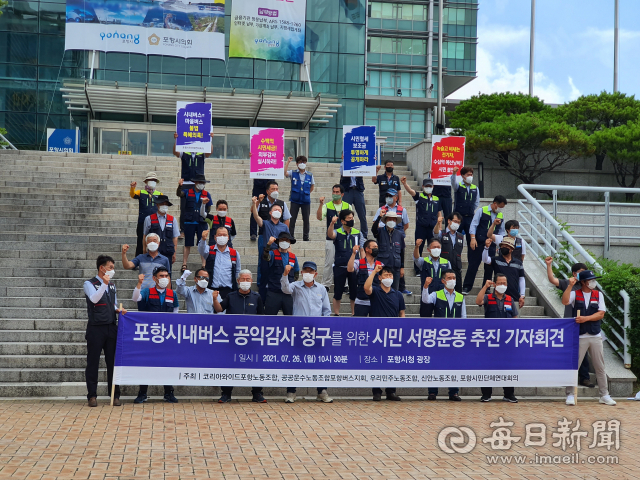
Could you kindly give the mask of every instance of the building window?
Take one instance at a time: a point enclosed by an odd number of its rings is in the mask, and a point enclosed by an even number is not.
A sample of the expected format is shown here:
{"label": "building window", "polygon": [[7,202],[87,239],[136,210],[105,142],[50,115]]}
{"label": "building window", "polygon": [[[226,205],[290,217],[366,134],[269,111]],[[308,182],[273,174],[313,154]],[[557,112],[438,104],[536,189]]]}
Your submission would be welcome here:
{"label": "building window", "polygon": [[377,136],[386,137],[384,150],[389,151],[404,151],[405,148],[422,140],[425,136],[426,116],[425,111],[421,110],[410,110],[375,108],[367,108],[366,117],[366,125],[376,125]]}

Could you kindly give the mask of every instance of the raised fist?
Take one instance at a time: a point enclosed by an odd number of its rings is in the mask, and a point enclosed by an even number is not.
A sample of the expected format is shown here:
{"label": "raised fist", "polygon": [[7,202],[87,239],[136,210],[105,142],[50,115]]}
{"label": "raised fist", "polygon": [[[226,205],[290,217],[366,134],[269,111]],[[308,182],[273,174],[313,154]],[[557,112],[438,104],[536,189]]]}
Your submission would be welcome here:
{"label": "raised fist", "polygon": [[121,250],[123,254],[126,254],[129,249],[129,245],[128,244],[124,244],[123,246],[122,244],[122,250]]}
{"label": "raised fist", "polygon": [[258,200],[261,202],[265,197],[265,195],[264,194],[260,194],[258,197]]}
{"label": "raised fist", "polygon": [[272,245],[276,240],[276,238],[272,236],[272,237],[269,238],[268,245]]}
{"label": "raised fist", "polygon": [[454,167],[453,169],[453,173],[457,175],[460,170],[459,167]]}
{"label": "raised fist", "polygon": [[287,265],[284,270],[283,276],[287,276],[290,272],[292,268],[292,266],[291,265]]}
{"label": "raised fist", "polygon": [[355,245],[352,250],[353,255],[354,254],[357,254],[360,248],[359,245]]}
{"label": "raised fist", "polygon": [[334,216],[331,221],[331,225],[333,225],[337,222],[338,218],[337,216]]}
{"label": "raised fist", "polygon": [[487,288],[487,289],[493,286],[494,284],[492,280],[487,280],[485,284],[485,288]]}
{"label": "raised fist", "polygon": [[552,265],[553,259],[553,257],[549,256],[547,257],[546,257],[544,261],[545,261],[545,262],[548,266]]}
{"label": "raised fist", "polygon": [[325,197],[323,196],[319,198],[319,201],[320,205],[323,205],[325,200]]}
{"label": "raised fist", "polygon": [[492,240],[489,238],[487,238],[485,242],[485,247],[488,248],[491,246]]}
{"label": "raised fist", "polygon": [[433,281],[432,277],[427,277],[424,284],[424,288],[428,288],[432,282]]}
{"label": "raised fist", "polygon": [[137,183],[136,181],[132,181],[130,184],[130,187],[133,189],[135,189],[136,185],[137,187]]}
{"label": "raised fist", "polygon": [[139,274],[138,277],[138,283],[140,286],[143,282],[145,278],[145,275],[143,274]]}
{"label": "raised fist", "polygon": [[415,243],[416,248],[417,247],[420,247],[422,245],[423,241],[422,239],[417,239]]}
{"label": "raised fist", "polygon": [[178,138],[178,134],[176,133],[174,133],[174,139],[177,139]]}
{"label": "raised fist", "polygon": [[405,176],[404,175],[401,179],[401,183],[404,184],[406,184],[407,180],[407,177]]}
{"label": "raised fist", "polygon": [[569,278],[569,283],[572,287],[576,285],[577,281],[577,279],[576,277],[573,277]]}
{"label": "raised fist", "polygon": [[209,199],[208,197],[204,197],[203,199],[202,197],[202,204],[204,204],[204,205],[208,204],[210,200]]}
{"label": "raised fist", "polygon": [[209,229],[202,231],[202,237],[201,235],[202,240],[207,241],[209,237],[210,231]]}
{"label": "raised fist", "polygon": [[376,264],[374,270],[375,273],[379,273],[382,269],[384,267],[380,264]]}
{"label": "raised fist", "polygon": [[185,179],[181,178],[178,183],[179,186],[183,186],[184,180]]}

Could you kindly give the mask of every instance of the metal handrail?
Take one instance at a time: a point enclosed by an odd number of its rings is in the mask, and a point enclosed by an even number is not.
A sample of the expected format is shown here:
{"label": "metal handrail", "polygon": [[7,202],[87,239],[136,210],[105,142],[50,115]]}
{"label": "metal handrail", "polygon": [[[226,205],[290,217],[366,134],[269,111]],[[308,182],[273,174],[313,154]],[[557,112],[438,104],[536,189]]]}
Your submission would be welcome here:
{"label": "metal handrail", "polygon": [[5,142],[9,145],[0,145],[2,148],[3,149],[10,149],[17,150],[17,149],[4,135],[0,133],[0,140],[3,142]]}
{"label": "metal handrail", "polygon": [[[605,192],[605,221],[603,226],[605,230],[605,254],[609,250],[609,229],[612,227],[609,222],[609,193],[640,193],[640,189],[620,188],[589,187],[543,185],[519,185],[518,190],[524,196],[526,200],[518,200],[518,205],[524,209],[516,212],[522,219],[520,226],[524,238],[529,240],[526,245],[535,253],[539,262],[546,268],[543,258],[558,252],[561,241],[559,237],[565,241],[570,247],[563,252],[574,263],[579,263],[571,250],[582,256],[587,263],[592,265],[596,271],[602,272],[602,268],[596,261],[580,244],[576,239],[582,237],[593,237],[586,235],[571,235],[553,218],[558,216],[557,202],[557,190],[600,192]],[[630,326],[630,297],[624,289],[619,292],[623,300],[623,308],[619,307],[598,282],[600,289],[611,304],[615,305],[618,311],[623,314],[622,322],[608,311],[609,316],[622,330],[622,335],[614,328],[610,329],[614,336],[620,343],[622,348],[606,335],[605,338],[622,359],[626,368],[631,368],[630,342],[627,331]],[[527,190],[553,190],[553,217]],[[561,265],[554,260],[553,264],[561,269],[561,273],[565,278],[569,277],[561,268],[571,269],[565,261]],[[589,224],[585,226],[595,227],[600,225]],[[617,238],[636,238],[618,236]],[[571,212],[565,212],[573,215],[577,213]],[[621,216],[626,214],[616,214]]]}

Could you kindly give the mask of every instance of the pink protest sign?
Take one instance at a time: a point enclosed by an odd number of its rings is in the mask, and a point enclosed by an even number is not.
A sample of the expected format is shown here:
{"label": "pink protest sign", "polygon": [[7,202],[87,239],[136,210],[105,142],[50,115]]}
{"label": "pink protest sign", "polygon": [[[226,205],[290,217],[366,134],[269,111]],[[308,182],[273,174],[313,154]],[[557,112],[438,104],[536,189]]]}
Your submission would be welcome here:
{"label": "pink protest sign", "polygon": [[250,127],[250,147],[251,151],[250,172],[250,178],[267,178],[284,179],[284,129],[278,128],[268,128]]}

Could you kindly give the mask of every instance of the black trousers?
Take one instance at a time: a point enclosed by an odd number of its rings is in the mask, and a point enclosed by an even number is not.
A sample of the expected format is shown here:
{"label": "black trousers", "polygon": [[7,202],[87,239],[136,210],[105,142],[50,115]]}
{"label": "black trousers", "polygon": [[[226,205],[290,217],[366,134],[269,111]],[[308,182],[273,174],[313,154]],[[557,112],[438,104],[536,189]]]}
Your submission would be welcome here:
{"label": "black trousers", "polygon": [[295,238],[295,227],[297,218],[300,211],[302,212],[303,228],[303,237],[304,241],[309,240],[310,226],[310,204],[299,204],[291,202],[290,205],[290,213],[291,215],[289,227],[290,234]]}
{"label": "black trousers", "polygon": [[458,230],[460,233],[464,232],[466,237],[466,243],[468,249],[469,247],[470,241],[471,239],[469,229],[470,231],[470,226],[473,219],[473,215],[469,216],[463,216],[462,218],[462,222]]}
{"label": "black trousers", "polygon": [[[227,394],[225,395],[231,396],[234,387],[224,386],[225,387],[221,387],[221,390],[222,394]],[[251,391],[252,395],[262,394],[263,389],[262,387],[252,387]]]}
{"label": "black trousers", "polygon": [[[372,388],[372,392],[374,395],[377,394],[382,394],[382,389],[380,388]],[[396,392],[396,388],[385,388],[385,392],[387,395],[391,393],[395,393]]]}
{"label": "black trousers", "polygon": [[212,290],[216,290],[218,291],[220,296],[220,300],[218,301],[222,302],[227,296],[227,295],[233,291],[233,289],[229,287],[211,287]]}
{"label": "black trousers", "polygon": [[365,305],[357,304],[357,302],[354,306],[354,316],[357,317],[369,317],[370,315],[370,309],[371,309],[370,305]]}
{"label": "black trousers", "polygon": [[[398,291],[402,292],[406,290],[406,284],[404,275],[403,274],[400,278],[398,286]],[[405,268],[405,248],[402,248],[401,253],[401,268]]]}
{"label": "black trousers", "polygon": [[[139,394],[145,394],[146,396],[148,389],[148,385],[140,385],[139,388]],[[173,386],[169,385],[164,385],[164,393],[165,395],[169,394],[174,391],[173,390]]]}
{"label": "black trousers", "polygon": [[[103,350],[107,369],[107,377],[108,395],[111,395],[117,336],[117,324],[111,324],[109,325],[88,325],[85,336],[87,343],[87,365],[85,371],[87,390],[88,391],[87,398],[97,397],[97,391],[100,357]],[[116,384],[114,398],[120,398],[120,388]]]}
{"label": "black trousers", "polygon": [[[463,288],[466,290],[471,291],[480,265],[482,262],[482,257],[484,249],[484,239],[482,242],[478,241],[475,250],[469,247],[468,252],[468,266],[464,281]],[[484,264],[483,285],[487,279],[492,279],[493,275],[493,264]],[[493,243],[489,248],[489,257],[495,257],[496,246]]]}
{"label": "black trousers", "polygon": [[[515,389],[514,387],[503,387],[503,392],[505,397],[508,397],[514,395]],[[482,396],[485,397],[491,397],[492,395],[492,387],[481,387]]]}
{"label": "black trousers", "polygon": [[443,215],[445,219],[445,226],[446,224],[446,219],[452,212],[452,198],[450,197],[446,198],[439,196],[439,199],[442,207]]}
{"label": "black trousers", "polygon": [[[286,392],[289,393],[296,393],[297,389],[296,387],[287,387]],[[327,390],[327,387],[317,387],[317,392],[319,395],[322,391],[323,390]]]}
{"label": "black trousers", "polygon": [[265,315],[277,315],[280,309],[283,313],[283,315],[293,316],[293,296],[272,290],[268,290],[267,293],[264,308]]}
{"label": "black trousers", "polygon": [[[417,225],[415,229],[415,240],[422,239],[423,241],[419,248],[419,251],[421,258],[426,244],[427,247],[429,242],[433,237],[433,229],[435,225],[429,227],[419,226]],[[417,274],[420,271],[414,263],[414,269]]]}
{"label": "black trousers", "polygon": [[136,233],[137,238],[136,249],[135,255],[137,256],[143,253],[143,240],[144,234],[143,236],[144,226],[144,219],[142,222],[138,222],[137,224]]}
{"label": "black trousers", "polygon": [[257,236],[258,234],[258,227],[257,223],[252,214],[250,216],[250,236]]}

